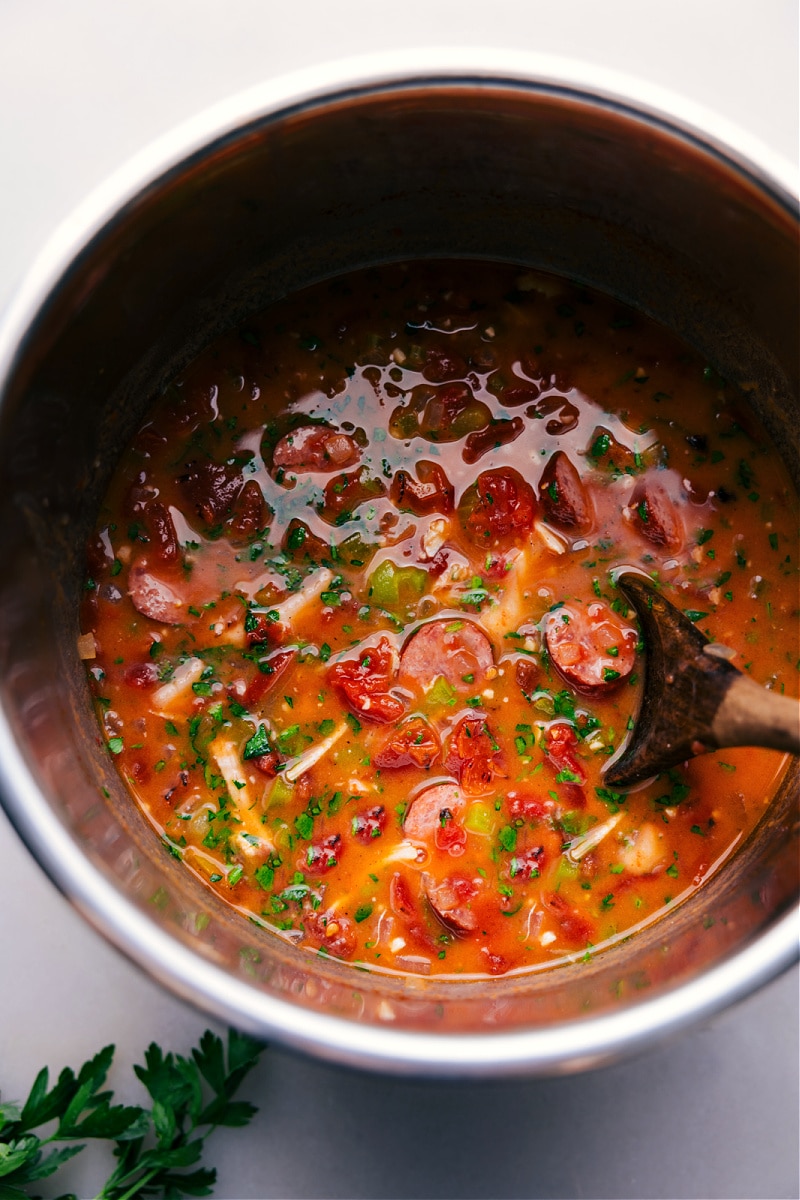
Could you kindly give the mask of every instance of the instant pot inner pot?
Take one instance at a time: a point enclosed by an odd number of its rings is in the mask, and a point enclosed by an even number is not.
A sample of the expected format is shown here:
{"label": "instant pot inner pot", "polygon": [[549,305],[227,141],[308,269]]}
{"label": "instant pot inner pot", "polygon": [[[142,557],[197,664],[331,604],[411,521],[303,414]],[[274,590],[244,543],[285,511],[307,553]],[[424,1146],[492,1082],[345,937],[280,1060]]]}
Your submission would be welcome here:
{"label": "instant pot inner pot", "polygon": [[[658,123],[588,97],[537,87],[440,84],[383,88],[269,115],[222,137],[144,186],[94,234],[53,287],[19,351],[0,414],[0,472],[2,476],[0,643],[3,701],[30,770],[58,821],[117,890],[199,956],[262,992],[313,1009],[401,1029],[447,1031],[523,1029],[634,1004],[697,976],[758,935],[784,913],[797,889],[796,845],[790,835],[796,772],[746,845],[724,871],[665,921],[588,962],[554,972],[460,984],[373,975],[299,951],[234,914],[171,858],[130,801],[101,745],[76,645],[85,541],[118,454],[158,390],[216,333],[284,294],[327,276],[373,263],[422,257],[469,257],[508,261],[572,277],[640,307],[697,346],[726,377],[739,383],[772,432],[797,479],[797,246],[792,215],[761,185],[709,150]],[[47,868],[59,879],[58,864],[34,844]]]}

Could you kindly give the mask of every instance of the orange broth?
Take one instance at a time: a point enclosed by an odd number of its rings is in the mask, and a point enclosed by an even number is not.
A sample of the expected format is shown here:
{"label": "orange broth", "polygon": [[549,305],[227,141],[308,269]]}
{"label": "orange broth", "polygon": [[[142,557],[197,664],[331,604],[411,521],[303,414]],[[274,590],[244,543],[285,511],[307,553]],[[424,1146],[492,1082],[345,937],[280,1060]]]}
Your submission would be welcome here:
{"label": "orange broth", "polygon": [[637,710],[644,647],[611,573],[623,564],[643,569],[710,638],[734,648],[739,666],[765,686],[797,694],[797,501],[780,458],[738,394],[692,351],[655,324],[599,294],[512,267],[448,262],[390,266],[327,282],[282,302],[209,346],[156,401],[115,472],[89,553],[81,645],[107,746],[131,794],[175,856],[241,914],[303,947],[372,968],[463,978],[535,969],[586,957],[671,911],[718,868],[763,815],[786,764],[776,752],[747,749],[707,754],[625,795],[604,787],[603,768],[625,740]]}

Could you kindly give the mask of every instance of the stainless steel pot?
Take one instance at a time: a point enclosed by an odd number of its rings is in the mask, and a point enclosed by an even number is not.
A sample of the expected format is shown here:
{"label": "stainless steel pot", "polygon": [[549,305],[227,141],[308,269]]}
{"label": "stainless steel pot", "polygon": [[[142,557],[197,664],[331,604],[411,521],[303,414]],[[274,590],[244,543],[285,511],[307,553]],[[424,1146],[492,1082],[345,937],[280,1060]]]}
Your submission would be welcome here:
{"label": "stainless steel pot", "polygon": [[157,390],[218,330],[290,290],[361,264],[425,256],[485,257],[563,273],[639,306],[701,349],[726,377],[742,385],[798,478],[798,218],[794,184],[787,166],[708,116],[632,82],[552,60],[435,53],[343,64],[259,88],[194,121],[138,158],[90,200],[58,234],[34,268],[0,335],[0,791],[11,820],[50,876],[94,926],[168,988],[210,1013],[255,1033],[339,1062],[396,1072],[452,1076],[571,1071],[609,1061],[738,999],[786,967],[797,954],[797,769],[735,860],[670,918],[585,964],[526,977],[459,984],[372,975],[295,950],[230,913],[169,857],[130,803],[101,745],[76,648],[83,545],[118,452]]}

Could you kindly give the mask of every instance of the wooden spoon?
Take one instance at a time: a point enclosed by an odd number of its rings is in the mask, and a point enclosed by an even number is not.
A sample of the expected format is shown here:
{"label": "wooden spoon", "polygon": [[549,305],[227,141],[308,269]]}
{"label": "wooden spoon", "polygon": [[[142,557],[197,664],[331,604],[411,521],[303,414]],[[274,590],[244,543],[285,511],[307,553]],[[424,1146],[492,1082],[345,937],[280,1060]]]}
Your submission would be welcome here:
{"label": "wooden spoon", "polygon": [[644,576],[628,570],[617,577],[617,587],[633,605],[640,621],[646,649],[642,703],[631,737],[622,755],[608,766],[604,780],[613,788],[630,787],[706,751],[732,746],[762,746],[800,754],[800,703],[760,686],[730,663],[731,651],[706,639],[685,615],[661,595]]}

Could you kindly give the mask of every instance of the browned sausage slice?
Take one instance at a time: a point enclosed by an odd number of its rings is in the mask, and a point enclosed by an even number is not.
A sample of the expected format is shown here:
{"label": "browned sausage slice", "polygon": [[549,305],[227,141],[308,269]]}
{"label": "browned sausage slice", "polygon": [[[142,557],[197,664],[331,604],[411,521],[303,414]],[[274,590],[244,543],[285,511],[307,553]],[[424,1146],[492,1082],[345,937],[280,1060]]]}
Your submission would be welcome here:
{"label": "browned sausage slice", "polygon": [[134,607],[143,615],[155,621],[167,624],[181,624],[185,618],[185,601],[170,584],[159,578],[150,571],[146,557],[135,560],[130,569],[128,580],[128,591]]}
{"label": "browned sausage slice", "polygon": [[680,547],[684,539],[683,526],[675,506],[663,485],[648,478],[638,484],[632,496],[629,509],[634,527],[653,544],[675,550]]}
{"label": "browned sausage slice", "polygon": [[273,452],[273,468],[289,468],[295,471],[337,471],[356,464],[361,456],[359,446],[352,437],[323,425],[310,425],[296,428],[279,440]]}
{"label": "browned sausage slice", "polygon": [[440,675],[458,692],[473,692],[483,685],[487,672],[494,664],[492,645],[487,635],[472,622],[459,619],[439,619],[423,625],[411,635],[401,652],[398,680],[399,685],[426,692]]}
{"label": "browned sausage slice", "polygon": [[576,468],[564,452],[559,450],[549,458],[539,482],[539,495],[547,520],[559,527],[568,529],[585,530],[592,524],[593,516],[591,500]]}
{"label": "browned sausage slice", "polygon": [[461,877],[450,877],[437,882],[425,875],[423,885],[426,898],[436,916],[445,927],[456,933],[467,934],[474,932],[478,927],[478,915],[470,908],[470,902],[479,891],[471,880]]}
{"label": "browned sausage slice", "polygon": [[410,839],[430,842],[434,841],[438,830],[460,815],[465,806],[465,800],[458,786],[453,783],[435,785],[422,791],[412,802],[406,814],[403,828],[404,836]]}
{"label": "browned sausage slice", "polygon": [[546,617],[545,637],[547,649],[553,664],[568,684],[586,695],[599,695],[620,685],[630,677],[635,663],[635,649],[638,639],[636,629],[624,623],[605,603],[597,602],[587,606],[563,605]]}

